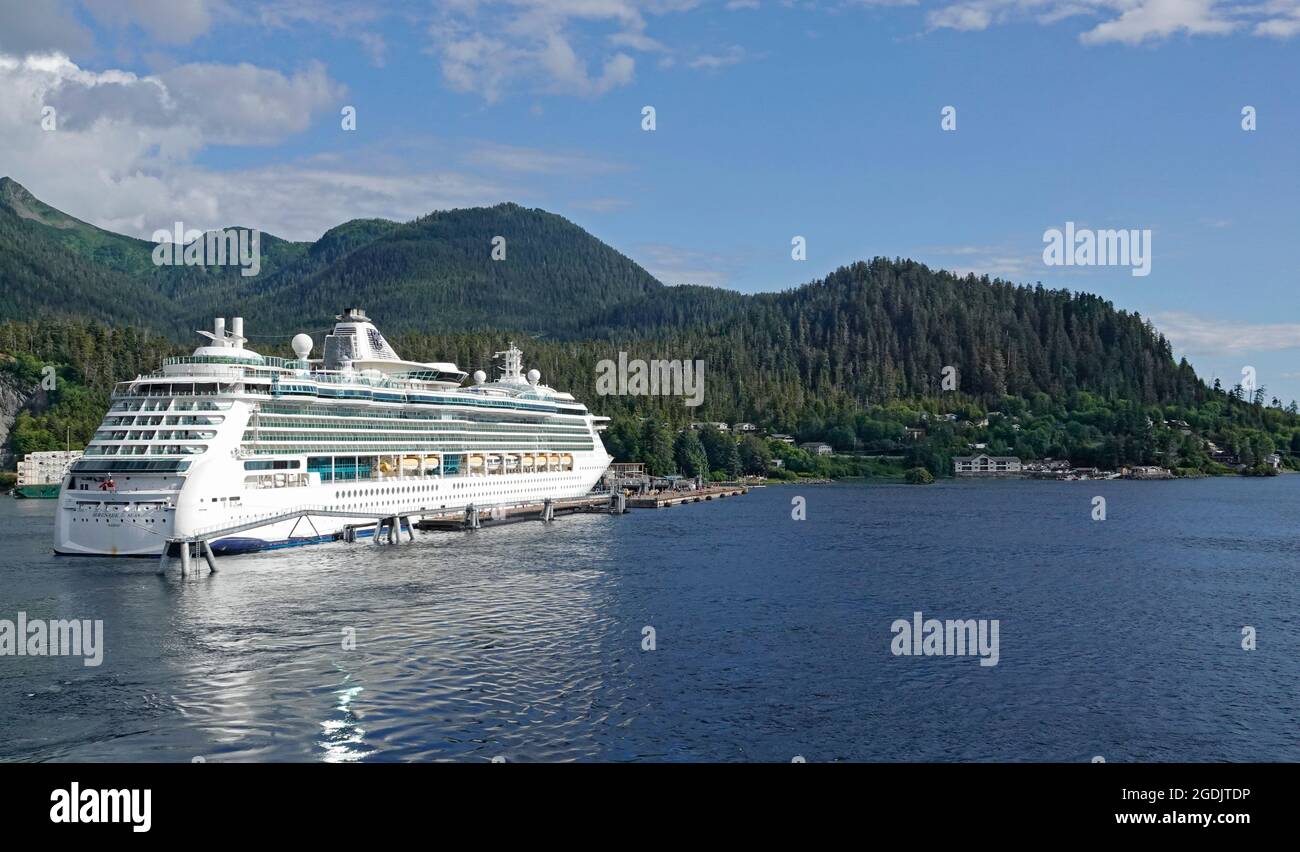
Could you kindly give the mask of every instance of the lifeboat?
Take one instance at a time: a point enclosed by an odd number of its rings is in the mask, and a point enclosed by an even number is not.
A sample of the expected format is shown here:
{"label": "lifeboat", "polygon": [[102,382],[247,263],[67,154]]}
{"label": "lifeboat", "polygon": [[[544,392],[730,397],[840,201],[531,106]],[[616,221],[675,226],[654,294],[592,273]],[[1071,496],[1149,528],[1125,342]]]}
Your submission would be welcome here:
{"label": "lifeboat", "polygon": [[439,456],[433,455],[425,456],[425,467],[428,469],[435,469],[441,467],[441,461]]}
{"label": "lifeboat", "polygon": [[402,459],[401,467],[405,470],[418,470],[420,466],[420,456],[407,456]]}
{"label": "lifeboat", "polygon": [[387,474],[392,472],[394,468],[385,460],[381,460],[379,463],[378,468],[381,473]]}
{"label": "lifeboat", "polygon": [[534,466],[534,457],[530,454],[524,454],[521,460],[521,464],[524,469],[532,469]]}
{"label": "lifeboat", "polygon": [[551,454],[549,457],[549,464],[552,466],[557,466],[560,461],[560,456],[557,454]]}
{"label": "lifeboat", "polygon": [[562,457],[562,461],[564,465],[572,467],[574,460],[572,454],[564,454]]}
{"label": "lifeboat", "polygon": [[470,468],[482,467],[484,464],[484,457],[477,455],[470,455],[467,461]]}

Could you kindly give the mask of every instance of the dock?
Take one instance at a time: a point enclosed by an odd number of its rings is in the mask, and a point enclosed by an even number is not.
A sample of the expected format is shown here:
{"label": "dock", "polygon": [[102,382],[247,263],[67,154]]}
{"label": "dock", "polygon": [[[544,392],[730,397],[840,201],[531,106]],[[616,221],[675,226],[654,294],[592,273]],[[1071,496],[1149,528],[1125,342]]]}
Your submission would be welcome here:
{"label": "dock", "polygon": [[628,507],[635,509],[660,509],[678,505],[708,501],[743,495],[748,492],[748,486],[719,486],[680,492],[672,492],[628,497]]}
{"label": "dock", "polygon": [[464,509],[431,517],[427,516],[415,522],[415,528],[422,531],[447,531],[473,529],[531,520],[550,521],[559,516],[581,513],[600,513],[621,514],[627,512],[627,502],[618,494],[593,494],[586,497],[528,503],[485,506],[481,507],[469,506]]}
{"label": "dock", "polygon": [[447,510],[409,510],[396,514],[334,509],[315,505],[300,506],[234,524],[197,530],[188,536],[168,538],[160,557],[159,570],[165,573],[171,562],[170,550],[178,550],[182,576],[189,574],[202,561],[213,574],[218,570],[211,542],[239,532],[286,520],[309,520],[313,516],[324,517],[373,518],[372,522],[350,525],[331,537],[354,544],[362,531],[373,536],[373,544],[399,544],[403,531],[411,542],[415,540],[414,531],[459,531],[533,520],[550,523],[560,516],[582,513],[624,514],[632,509],[655,509],[744,495],[749,489],[746,485],[725,484],[698,488],[632,492],[622,488],[567,499],[461,507]]}

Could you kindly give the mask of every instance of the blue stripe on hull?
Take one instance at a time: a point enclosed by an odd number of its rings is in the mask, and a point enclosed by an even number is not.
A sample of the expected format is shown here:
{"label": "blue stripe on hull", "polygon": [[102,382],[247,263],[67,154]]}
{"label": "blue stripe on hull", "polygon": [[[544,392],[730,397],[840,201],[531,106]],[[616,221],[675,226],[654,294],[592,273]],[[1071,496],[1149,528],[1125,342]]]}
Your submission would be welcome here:
{"label": "blue stripe on hull", "polygon": [[[215,555],[231,555],[251,553],[262,551],[284,549],[306,545],[330,542],[341,540],[342,533],[307,537],[297,537],[281,540],[270,541],[261,539],[236,537],[220,539],[212,542],[211,546]],[[375,527],[356,529],[356,538],[374,537]],[[404,532],[409,529],[409,525],[403,523],[400,529]]]}
{"label": "blue stripe on hull", "polygon": [[329,542],[337,540],[337,535],[327,536],[297,537],[288,539],[271,541],[252,538],[227,538],[218,540],[211,543],[214,554],[219,555],[232,555],[288,548],[311,544]]}

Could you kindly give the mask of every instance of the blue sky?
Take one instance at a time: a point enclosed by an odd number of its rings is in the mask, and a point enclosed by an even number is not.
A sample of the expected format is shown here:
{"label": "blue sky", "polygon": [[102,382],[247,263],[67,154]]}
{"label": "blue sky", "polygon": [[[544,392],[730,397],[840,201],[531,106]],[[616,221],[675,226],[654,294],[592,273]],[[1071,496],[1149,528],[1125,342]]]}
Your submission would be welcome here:
{"label": "blue sky", "polygon": [[[301,240],[358,215],[406,219],[434,209],[511,200],[563,214],[643,264],[667,283],[703,283],[751,292],[796,286],[851,261],[876,255],[912,257],[939,267],[1095,292],[1153,319],[1202,373],[1234,383],[1248,365],[1271,395],[1300,399],[1300,316],[1293,299],[1300,200],[1295,152],[1300,128],[1300,0],[968,0],[964,2],[787,2],[731,0],[459,0],[437,3],[276,2],[259,4],[205,0],[28,3],[0,2],[0,167],[54,205],[105,227],[145,236],[180,219],[190,228],[240,223]],[[1124,267],[1048,267],[1042,262],[1043,232],[1071,221],[1085,228],[1151,229],[1151,275],[1136,278]],[[58,109],[58,131],[39,128],[41,104]],[[340,109],[356,107],[357,130],[340,128]],[[807,239],[807,261],[791,260],[790,240]],[[656,130],[640,129],[645,105],[656,108]],[[1256,109],[1257,130],[1243,131],[1241,110]],[[939,125],[944,106],[956,108],[956,130]]]}

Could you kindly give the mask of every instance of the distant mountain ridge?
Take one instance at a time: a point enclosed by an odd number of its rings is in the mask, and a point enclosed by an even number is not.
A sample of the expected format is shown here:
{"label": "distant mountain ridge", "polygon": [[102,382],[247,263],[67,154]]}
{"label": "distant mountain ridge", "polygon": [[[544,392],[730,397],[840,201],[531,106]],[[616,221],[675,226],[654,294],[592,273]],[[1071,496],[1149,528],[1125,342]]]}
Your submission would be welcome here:
{"label": "distant mountain ridge", "polygon": [[[0,306],[0,320],[96,314],[109,321],[127,321],[167,335],[208,322],[209,315],[243,313],[264,330],[328,322],[344,303],[363,304],[388,331],[507,327],[548,335],[572,335],[615,307],[634,302],[665,288],[640,266],[558,215],[513,205],[437,212],[405,224],[378,219],[354,220],[335,227],[313,243],[293,243],[265,233],[261,237],[262,269],[256,277],[241,277],[236,267],[157,266],[151,259],[155,243],[105,231],[46,205],[11,178],[0,179],[0,283],[8,297]],[[493,238],[504,237],[504,260],[492,259]]]}
{"label": "distant mountain ridge", "polygon": [[[308,244],[264,235],[262,273],[246,279],[235,269],[153,266],[150,242],[107,232],[46,205],[6,177],[0,189],[0,320],[85,317],[134,326],[186,342],[214,316],[244,315],[254,342],[280,348],[294,331],[325,328],[343,305],[362,305],[386,332],[414,350],[428,349],[420,335],[503,331],[555,341],[602,341],[677,358],[708,358],[716,396],[726,398],[726,410],[751,417],[789,407],[847,406],[942,393],[941,374],[952,366],[961,392],[981,396],[1090,393],[1148,403],[1202,399],[1205,389],[1187,363],[1175,364],[1169,343],[1141,318],[1094,296],[934,271],[914,261],[878,259],[847,266],[816,282],[779,293],[748,295],[706,287],[667,287],[630,259],[557,214],[511,204],[436,212],[404,224],[375,218],[345,222]],[[582,364],[574,380],[587,385],[593,365]],[[492,258],[496,237],[504,237],[504,259]]]}

